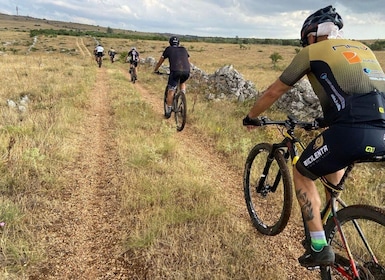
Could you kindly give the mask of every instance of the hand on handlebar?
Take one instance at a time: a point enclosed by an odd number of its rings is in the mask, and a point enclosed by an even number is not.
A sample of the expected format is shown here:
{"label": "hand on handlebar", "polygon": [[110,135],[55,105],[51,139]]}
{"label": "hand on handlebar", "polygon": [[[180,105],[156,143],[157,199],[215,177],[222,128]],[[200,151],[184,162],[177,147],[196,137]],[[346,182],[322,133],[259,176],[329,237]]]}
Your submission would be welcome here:
{"label": "hand on handlebar", "polygon": [[246,127],[250,128],[258,126],[262,126],[263,124],[259,118],[251,118],[247,115],[243,120],[243,126],[248,126]]}

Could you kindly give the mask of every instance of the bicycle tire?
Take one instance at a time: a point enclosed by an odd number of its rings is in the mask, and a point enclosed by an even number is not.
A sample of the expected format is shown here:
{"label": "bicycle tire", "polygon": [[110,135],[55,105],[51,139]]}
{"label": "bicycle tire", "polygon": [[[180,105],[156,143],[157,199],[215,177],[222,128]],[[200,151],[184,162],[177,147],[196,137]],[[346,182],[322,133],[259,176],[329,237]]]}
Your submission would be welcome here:
{"label": "bicycle tire", "polygon": [[[272,145],[268,143],[260,143],[253,147],[246,160],[243,179],[245,201],[253,226],[262,234],[271,236],[276,235],[283,231],[287,224],[291,214],[293,199],[293,186],[289,169],[287,164],[287,160],[279,149],[276,152],[269,167],[265,168],[268,161],[268,156],[272,150]],[[262,176],[265,180],[262,190],[258,193],[257,189],[257,185]],[[275,190],[271,189],[274,185],[278,186]],[[267,174],[263,175],[265,169]]]}
{"label": "bicycle tire", "polygon": [[167,110],[168,105],[167,104],[167,100],[168,86],[165,87],[164,96],[164,116],[167,116],[166,112]]}
{"label": "bicycle tire", "polygon": [[[381,280],[385,279],[385,241],[382,239],[385,234],[385,209],[368,205],[352,205],[338,211],[337,216],[342,228],[343,233],[345,235],[355,262],[361,280]],[[334,221],[330,217],[325,226],[325,232],[328,239],[328,243],[332,245],[333,249],[336,254],[336,259],[334,265],[329,267],[321,267],[320,274],[322,280],[347,279],[354,279],[347,254],[343,248],[341,239]],[[358,223],[367,241],[378,261],[379,267],[371,258],[367,248],[363,243],[353,222],[354,221]]]}
{"label": "bicycle tire", "polygon": [[130,67],[129,74],[130,72],[130,78],[131,82],[135,83],[135,76],[134,71],[135,71],[133,67]]}
{"label": "bicycle tire", "polygon": [[176,127],[179,132],[183,130],[185,126],[186,122],[187,110],[186,97],[184,93],[182,92],[178,92],[177,94],[176,92],[174,108]]}

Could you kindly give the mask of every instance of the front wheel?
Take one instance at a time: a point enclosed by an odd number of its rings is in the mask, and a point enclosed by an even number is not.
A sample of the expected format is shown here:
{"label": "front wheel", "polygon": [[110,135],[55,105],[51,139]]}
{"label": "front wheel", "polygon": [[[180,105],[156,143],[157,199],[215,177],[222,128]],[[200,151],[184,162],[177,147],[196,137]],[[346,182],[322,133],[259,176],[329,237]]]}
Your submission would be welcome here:
{"label": "front wheel", "polygon": [[178,92],[175,97],[175,102],[174,106],[175,118],[177,129],[177,131],[181,131],[184,129],[186,121],[187,111],[186,97],[184,93],[182,92]]}
{"label": "front wheel", "polygon": [[259,143],[250,152],[246,160],[243,181],[246,205],[254,227],[261,233],[267,235],[278,235],[286,226],[290,217],[292,206],[293,187],[289,169],[287,165],[287,161],[281,149],[277,149],[273,155],[271,155],[273,148],[271,144],[265,143]]}
{"label": "front wheel", "polygon": [[336,256],[335,262],[333,266],[321,268],[321,279],[325,280],[340,279],[382,280],[385,279],[385,243],[384,239],[385,233],[385,210],[374,206],[364,205],[353,205],[342,209],[337,212],[337,217],[341,225],[342,231],[345,237],[351,253],[359,278],[354,275],[354,269],[342,241],[341,235],[338,231],[335,223],[331,217],[325,227],[325,232],[328,239],[328,243],[332,246]]}
{"label": "front wheel", "polygon": [[134,67],[130,67],[129,73],[130,73],[131,82],[135,83],[136,80],[135,69]]}

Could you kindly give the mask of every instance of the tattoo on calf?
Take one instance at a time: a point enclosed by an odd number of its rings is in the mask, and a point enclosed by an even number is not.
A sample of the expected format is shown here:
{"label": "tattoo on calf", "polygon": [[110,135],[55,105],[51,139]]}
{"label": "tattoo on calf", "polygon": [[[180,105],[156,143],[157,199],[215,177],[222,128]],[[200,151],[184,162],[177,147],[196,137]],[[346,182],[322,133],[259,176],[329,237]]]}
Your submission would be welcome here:
{"label": "tattoo on calf", "polygon": [[314,217],[312,206],[311,202],[310,201],[307,197],[306,191],[302,193],[301,190],[297,190],[299,191],[296,191],[296,195],[301,206],[301,210],[303,214],[305,221],[309,221],[313,219]]}

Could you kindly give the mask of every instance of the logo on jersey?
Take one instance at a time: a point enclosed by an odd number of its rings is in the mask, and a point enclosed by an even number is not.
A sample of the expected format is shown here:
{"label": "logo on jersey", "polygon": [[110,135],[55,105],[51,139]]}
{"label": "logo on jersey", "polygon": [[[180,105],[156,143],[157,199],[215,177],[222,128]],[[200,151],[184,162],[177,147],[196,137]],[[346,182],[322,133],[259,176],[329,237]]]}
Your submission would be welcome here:
{"label": "logo on jersey", "polygon": [[362,62],[361,58],[358,56],[356,52],[348,51],[344,51],[346,52],[342,52],[343,55],[347,61],[351,64],[358,63]]}
{"label": "logo on jersey", "polygon": [[323,73],[320,75],[320,79],[324,80],[333,92],[331,95],[331,97],[338,111],[339,111],[345,108],[345,99],[341,95],[328,77],[327,73]]}
{"label": "logo on jersey", "polygon": [[304,166],[308,167],[311,163],[315,162],[329,151],[328,146],[326,145],[324,145],[324,140],[322,136],[321,136],[317,138],[313,146],[313,148],[315,151],[314,153],[303,162]]}

